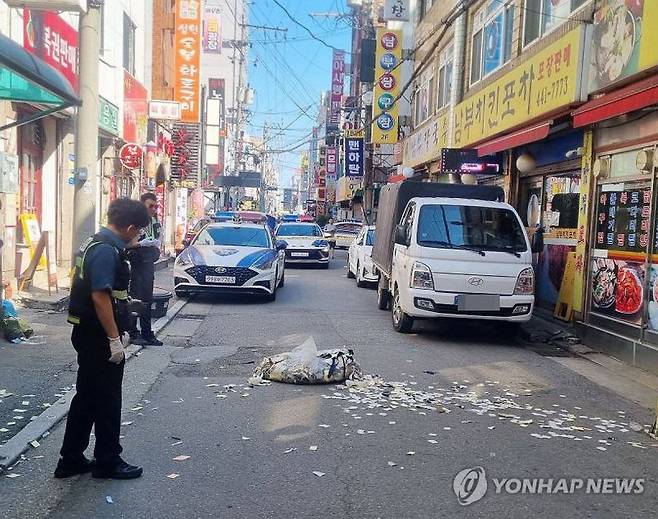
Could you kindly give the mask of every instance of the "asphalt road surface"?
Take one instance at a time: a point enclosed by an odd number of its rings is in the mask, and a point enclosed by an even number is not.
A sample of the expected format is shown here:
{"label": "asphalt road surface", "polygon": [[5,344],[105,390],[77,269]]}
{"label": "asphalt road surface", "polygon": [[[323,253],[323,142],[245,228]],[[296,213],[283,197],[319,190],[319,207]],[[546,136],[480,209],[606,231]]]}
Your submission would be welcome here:
{"label": "asphalt road surface", "polygon": [[[273,304],[246,298],[198,298],[190,301],[164,333],[165,347],[146,349],[126,366],[123,438],[125,460],[144,465],[144,477],[135,481],[99,481],[83,476],[60,482],[51,478],[64,426],[60,425],[12,471],[22,476],[0,481],[0,516],[14,518],[140,518],[316,518],[561,517],[632,518],[654,517],[657,507],[657,442],[632,428],[651,422],[651,413],[580,376],[554,359],[551,349],[531,348],[497,337],[496,328],[458,321],[419,324],[412,336],[394,333],[388,312],[377,310],[375,290],[358,288],[345,275],[344,254],[340,252],[329,270],[287,269],[286,284]],[[246,379],[263,356],[291,349],[312,335],[319,348],[351,347],[364,371],[395,385],[361,388],[283,385],[247,387]],[[409,397],[417,401],[440,399],[439,410],[410,406]],[[453,488],[458,472],[477,467],[465,480],[457,478],[462,504]],[[617,485],[629,485],[629,494],[617,494]]]}

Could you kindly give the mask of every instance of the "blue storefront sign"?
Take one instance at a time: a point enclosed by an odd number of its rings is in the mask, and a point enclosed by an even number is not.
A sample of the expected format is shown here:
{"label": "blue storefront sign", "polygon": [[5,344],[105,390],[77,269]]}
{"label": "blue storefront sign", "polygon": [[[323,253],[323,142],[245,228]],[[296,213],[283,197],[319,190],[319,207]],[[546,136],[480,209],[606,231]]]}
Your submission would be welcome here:
{"label": "blue storefront sign", "polygon": [[359,177],[364,175],[364,138],[345,138],[344,145],[345,161],[345,176],[350,177]]}

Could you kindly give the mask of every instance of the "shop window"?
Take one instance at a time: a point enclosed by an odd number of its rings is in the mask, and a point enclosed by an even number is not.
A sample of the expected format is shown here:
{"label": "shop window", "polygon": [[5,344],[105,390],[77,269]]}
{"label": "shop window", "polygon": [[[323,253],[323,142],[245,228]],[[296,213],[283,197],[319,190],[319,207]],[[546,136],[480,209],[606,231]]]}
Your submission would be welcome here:
{"label": "shop window", "polygon": [[135,53],[136,31],[136,26],[132,21],[128,14],[124,13],[123,28],[123,63],[124,69],[134,76],[135,74]]}
{"label": "shop window", "polygon": [[525,0],[525,17],[523,43],[524,47],[532,43],[541,37],[550,32],[570,18],[571,14],[590,0]]}
{"label": "shop window", "polygon": [[514,7],[511,3],[498,0],[490,0],[474,15],[473,26],[473,32],[471,44],[472,53],[471,60],[471,84],[475,83],[493,72],[509,61],[512,56],[512,46],[514,22]]}
{"label": "shop window", "polygon": [[439,58],[439,64],[438,85],[437,90],[438,94],[437,101],[437,109],[441,109],[449,104],[452,86],[453,68],[453,52],[452,45],[440,53]]}

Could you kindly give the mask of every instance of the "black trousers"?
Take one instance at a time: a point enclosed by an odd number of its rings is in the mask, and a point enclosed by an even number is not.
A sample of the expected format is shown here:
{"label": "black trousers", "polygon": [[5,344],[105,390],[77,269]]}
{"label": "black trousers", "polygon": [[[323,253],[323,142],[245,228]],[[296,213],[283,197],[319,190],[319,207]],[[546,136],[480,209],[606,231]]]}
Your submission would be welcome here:
{"label": "black trousers", "polygon": [[67,420],[61,455],[66,460],[74,461],[79,460],[89,445],[91,429],[93,425],[96,438],[94,456],[99,464],[111,465],[116,461],[122,451],[119,438],[120,433],[122,398],[122,384],[125,361],[117,365],[109,362],[110,353],[109,342],[105,333],[100,327],[73,326],[72,343],[77,353],[78,367],[76,386],[76,394],[73,398]]}
{"label": "black trousers", "polygon": [[[151,305],[153,298],[155,271],[155,264],[147,258],[146,259],[136,255],[130,257],[131,267],[131,273],[130,294],[132,298],[140,300],[145,303],[139,317],[140,330],[143,337],[149,337],[153,335],[151,320]],[[138,332],[135,320],[130,331],[131,335],[137,335]]]}

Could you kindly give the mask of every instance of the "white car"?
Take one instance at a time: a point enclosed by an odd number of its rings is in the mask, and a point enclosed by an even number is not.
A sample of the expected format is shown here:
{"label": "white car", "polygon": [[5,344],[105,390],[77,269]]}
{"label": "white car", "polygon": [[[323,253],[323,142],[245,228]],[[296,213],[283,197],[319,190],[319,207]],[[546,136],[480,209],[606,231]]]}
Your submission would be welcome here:
{"label": "white car", "polygon": [[363,226],[360,222],[340,222],[335,225],[335,230],[333,234],[335,242],[335,247],[338,249],[347,249],[351,246]]}
{"label": "white car", "polygon": [[294,222],[284,223],[279,224],[275,232],[277,239],[286,242],[285,255],[285,260],[286,264],[317,264],[325,268],[329,268],[330,254],[330,247],[329,243],[323,236],[322,230],[317,224],[313,223]]}
{"label": "white car", "polygon": [[285,284],[285,259],[284,252],[286,244],[282,242],[276,242],[268,228],[263,224],[225,222],[223,223],[212,223],[203,228],[176,260],[174,266],[174,281],[176,294],[181,297],[196,292],[243,292],[255,294],[264,294],[271,301],[276,300],[276,290]]}
{"label": "white car", "polygon": [[348,254],[347,269],[348,267],[347,277],[351,279],[356,278],[357,287],[364,287],[368,283],[376,283],[380,277],[375,273],[374,266],[371,256],[375,238],[375,226],[363,226],[356,238],[353,242],[349,249]]}

